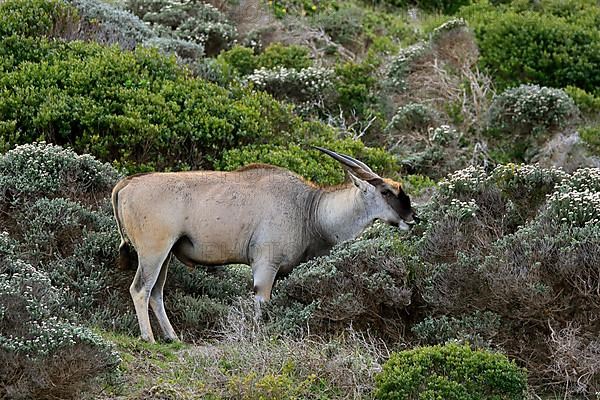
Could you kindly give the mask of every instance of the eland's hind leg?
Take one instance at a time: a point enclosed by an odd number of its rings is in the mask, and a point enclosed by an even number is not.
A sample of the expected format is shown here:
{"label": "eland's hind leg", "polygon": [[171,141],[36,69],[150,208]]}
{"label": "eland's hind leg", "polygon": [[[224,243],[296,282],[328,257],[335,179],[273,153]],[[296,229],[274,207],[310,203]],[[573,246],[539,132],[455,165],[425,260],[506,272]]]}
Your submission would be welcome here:
{"label": "eland's hind leg", "polygon": [[162,265],[158,279],[151,292],[149,303],[153,310],[158,321],[164,336],[169,341],[177,341],[178,338],[167,316],[164,305],[163,298],[163,290],[166,279],[168,269],[171,256],[169,255]]}
{"label": "eland's hind leg", "polygon": [[149,320],[148,307],[151,293],[158,279],[164,264],[170,252],[170,246],[161,246],[163,251],[153,254],[149,254],[141,249],[138,252],[138,268],[134,279],[130,287],[130,293],[132,297],[138,319],[142,339],[149,342],[154,342],[154,338]]}

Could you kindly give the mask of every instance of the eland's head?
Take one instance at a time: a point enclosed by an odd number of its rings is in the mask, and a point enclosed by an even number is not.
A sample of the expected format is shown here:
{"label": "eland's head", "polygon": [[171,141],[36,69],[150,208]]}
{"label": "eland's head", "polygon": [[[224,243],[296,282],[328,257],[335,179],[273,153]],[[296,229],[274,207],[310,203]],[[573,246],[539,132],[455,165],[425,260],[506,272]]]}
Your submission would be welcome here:
{"label": "eland's head", "polygon": [[315,146],[315,148],[325,153],[341,163],[346,168],[353,183],[360,191],[366,208],[369,209],[374,218],[407,231],[413,224],[420,222],[415,211],[412,207],[409,196],[404,192],[400,183],[390,179],[383,178],[376,174],[372,169],[362,162],[348,155],[340,154],[324,148]]}

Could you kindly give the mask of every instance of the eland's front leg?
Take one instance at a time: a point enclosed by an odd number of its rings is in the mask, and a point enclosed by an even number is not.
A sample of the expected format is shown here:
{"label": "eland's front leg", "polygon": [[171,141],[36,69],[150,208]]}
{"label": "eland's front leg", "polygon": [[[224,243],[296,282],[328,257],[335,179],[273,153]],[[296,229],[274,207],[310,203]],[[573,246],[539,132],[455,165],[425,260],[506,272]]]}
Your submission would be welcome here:
{"label": "eland's front leg", "polygon": [[273,285],[279,268],[271,262],[257,262],[252,265],[253,279],[253,285],[256,303],[261,303],[270,300]]}

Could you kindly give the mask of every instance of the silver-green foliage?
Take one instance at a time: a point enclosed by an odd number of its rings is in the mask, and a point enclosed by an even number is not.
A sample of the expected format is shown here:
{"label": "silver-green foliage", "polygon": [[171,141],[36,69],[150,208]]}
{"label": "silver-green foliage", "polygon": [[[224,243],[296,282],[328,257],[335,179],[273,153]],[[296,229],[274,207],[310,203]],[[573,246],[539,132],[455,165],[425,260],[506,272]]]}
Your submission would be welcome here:
{"label": "silver-green foliage", "polygon": [[[417,273],[417,284],[432,315],[415,327],[415,333],[430,342],[447,340],[449,329],[456,340],[465,335],[455,328],[458,322],[444,321],[444,315],[467,315],[479,310],[487,310],[500,317],[502,323],[496,331],[480,330],[481,337],[488,343],[506,342],[502,347],[515,356],[524,356],[525,348],[542,345],[549,349],[542,354],[561,353],[566,363],[569,356],[562,346],[566,344],[549,337],[547,327],[549,323],[553,329],[567,329],[564,315],[569,315],[568,322],[577,326],[577,340],[584,348],[597,333],[597,328],[588,315],[600,309],[600,301],[591,294],[598,290],[597,277],[600,272],[600,170],[592,168],[582,169],[570,174],[554,168],[543,168],[533,165],[501,165],[490,172],[473,167],[458,171],[439,184],[439,191],[428,206],[425,215],[428,223],[416,248],[421,263]],[[541,356],[528,360],[528,369],[539,378],[570,382],[575,378],[547,369],[554,360]],[[573,368],[588,394],[598,390],[597,373],[587,370],[585,357],[581,357]],[[527,347],[513,346],[512,339],[519,336],[526,337]],[[431,326],[433,322],[440,328],[437,338]]]}
{"label": "silver-green foliage", "polygon": [[69,314],[64,305],[64,289],[54,285],[48,273],[22,260],[17,257],[17,243],[4,231],[0,236],[0,398],[72,398],[92,379],[99,375],[113,371],[120,362],[118,354],[113,350],[112,346],[88,328],[72,322],[68,319]]}
{"label": "silver-green foliage", "polygon": [[108,190],[116,181],[118,174],[110,165],[99,162],[90,155],[79,155],[67,148],[41,142],[18,146],[0,157],[0,201],[24,201],[31,196],[43,195],[49,197],[57,196],[79,198],[93,195],[99,192]]}
{"label": "silver-green foliage", "polygon": [[511,137],[530,133],[536,135],[545,133],[557,128],[561,128],[571,123],[579,114],[579,110],[569,95],[562,90],[535,85],[521,85],[515,88],[509,89],[497,96],[492,103],[488,115],[488,129],[496,135],[507,135]]}
{"label": "silver-green foliage", "polygon": [[117,43],[126,48],[132,49],[137,45],[149,39],[156,37],[157,35],[152,29],[136,16],[126,10],[120,9],[110,4],[101,1],[91,0],[68,0],[68,2],[76,8],[84,19],[89,22],[97,25],[95,35],[97,41],[108,43]]}
{"label": "silver-green foliage", "polygon": [[276,286],[273,302],[274,325],[287,328],[299,323],[295,328],[300,328],[307,323],[312,326],[324,329],[345,327],[351,323],[356,327],[370,326],[378,329],[385,334],[397,333],[402,327],[402,321],[392,317],[411,304],[412,292],[409,267],[401,255],[406,250],[395,230],[385,226],[378,226],[358,240],[346,242],[335,247],[328,255],[311,260],[295,268],[290,275]]}

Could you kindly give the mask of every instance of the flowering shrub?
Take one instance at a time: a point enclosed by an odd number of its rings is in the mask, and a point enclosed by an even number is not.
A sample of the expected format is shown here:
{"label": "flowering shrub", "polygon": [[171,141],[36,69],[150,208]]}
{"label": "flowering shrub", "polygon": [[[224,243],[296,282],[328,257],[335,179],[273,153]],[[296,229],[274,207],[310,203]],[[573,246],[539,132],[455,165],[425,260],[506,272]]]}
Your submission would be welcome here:
{"label": "flowering shrub", "polygon": [[171,1],[130,1],[129,8],[144,21],[151,24],[164,36],[187,41],[203,46],[208,55],[213,55],[229,47],[237,35],[236,28],[224,17],[222,13],[211,4],[203,2],[199,3],[189,0],[175,0]]}
{"label": "flowering shrub", "polygon": [[439,120],[439,117],[436,110],[423,104],[417,103],[410,103],[400,107],[398,109],[385,130],[385,134],[393,134],[397,132],[398,134],[402,135],[412,131],[418,131],[427,132],[428,128],[433,128]]}
{"label": "flowering shrub", "polygon": [[[417,286],[423,299],[435,312],[414,327],[413,331],[421,340],[434,341],[433,331],[439,331],[441,339],[461,339],[465,336],[458,319],[448,319],[447,315],[469,315],[478,310],[487,310],[497,315],[501,322],[495,330],[488,331],[479,337],[485,346],[495,347],[499,343],[512,355],[521,357],[526,347],[545,346],[548,350],[542,354],[560,353],[563,361],[567,359],[564,341],[548,338],[547,320],[557,321],[558,329],[566,328],[560,322],[567,313],[569,322],[577,325],[579,336],[572,339],[588,343],[585,338],[595,336],[596,326],[587,317],[589,310],[600,308],[600,303],[591,295],[596,291],[600,262],[600,170],[596,168],[580,169],[570,175],[559,169],[527,165],[499,165],[491,173],[477,167],[470,167],[451,175],[438,185],[439,190],[422,214],[429,221],[416,245],[420,266],[417,270]],[[597,372],[585,358],[573,362],[571,372],[556,367],[555,361],[541,354],[528,360],[526,364],[536,380],[570,383],[574,381],[573,374],[581,379],[588,394],[597,390]],[[520,338],[525,337],[528,344],[524,348]],[[519,321],[528,320],[528,329]],[[573,352],[586,352],[579,348],[572,348]]]}
{"label": "flowering shrub", "polygon": [[399,52],[393,60],[389,68],[388,74],[388,78],[392,86],[398,90],[405,90],[407,87],[406,78],[407,74],[411,71],[412,65],[430,52],[430,48],[427,44],[420,42],[403,49]]}
{"label": "flowering shrub", "polygon": [[570,176],[564,178],[554,193],[548,197],[547,206],[544,216],[556,222],[563,223],[569,226],[576,226],[580,227],[585,225],[598,226],[600,223],[600,168],[586,168],[578,170]]}
{"label": "flowering shrub", "polygon": [[164,55],[175,54],[181,59],[185,61],[189,61],[201,58],[204,54],[204,48],[202,44],[187,41],[178,39],[166,38],[154,38],[145,41],[143,46],[158,48]]}
{"label": "flowering shrub", "polygon": [[432,38],[434,39],[444,34],[444,33],[451,32],[458,29],[462,29],[468,27],[466,21],[462,18],[454,18],[450,20],[435,28],[432,33]]}
{"label": "flowering shrub", "polygon": [[0,396],[12,398],[34,398],[47,399],[59,397],[73,398],[89,381],[99,375],[114,371],[120,361],[119,357],[109,344],[85,327],[75,325],[64,319],[65,310],[62,306],[62,295],[60,290],[53,286],[47,274],[16,258],[7,248],[7,234],[3,232],[0,236],[0,251],[5,253],[3,262],[0,266]]}
{"label": "flowering shrub", "polygon": [[533,85],[522,85],[518,87],[507,90],[495,98],[488,113],[488,129],[495,134],[510,135],[519,135],[532,134],[537,135],[570,124],[579,112],[572,99],[563,90]]}
{"label": "flowering shrub", "polygon": [[110,165],[99,162],[90,155],[78,155],[73,150],[44,142],[21,145],[0,156],[0,201],[16,200],[23,201],[31,196],[42,194],[46,196],[61,196],[77,198],[94,195],[98,192],[108,192],[116,181],[118,174]]}
{"label": "flowering shrub", "polygon": [[254,71],[254,73],[248,76],[247,80],[252,83],[255,88],[266,91],[276,97],[281,98],[287,98],[302,102],[307,101],[317,101],[325,96],[325,92],[333,87],[333,71],[327,68],[313,67],[306,68],[299,71],[283,67],[272,69],[262,68]]}

